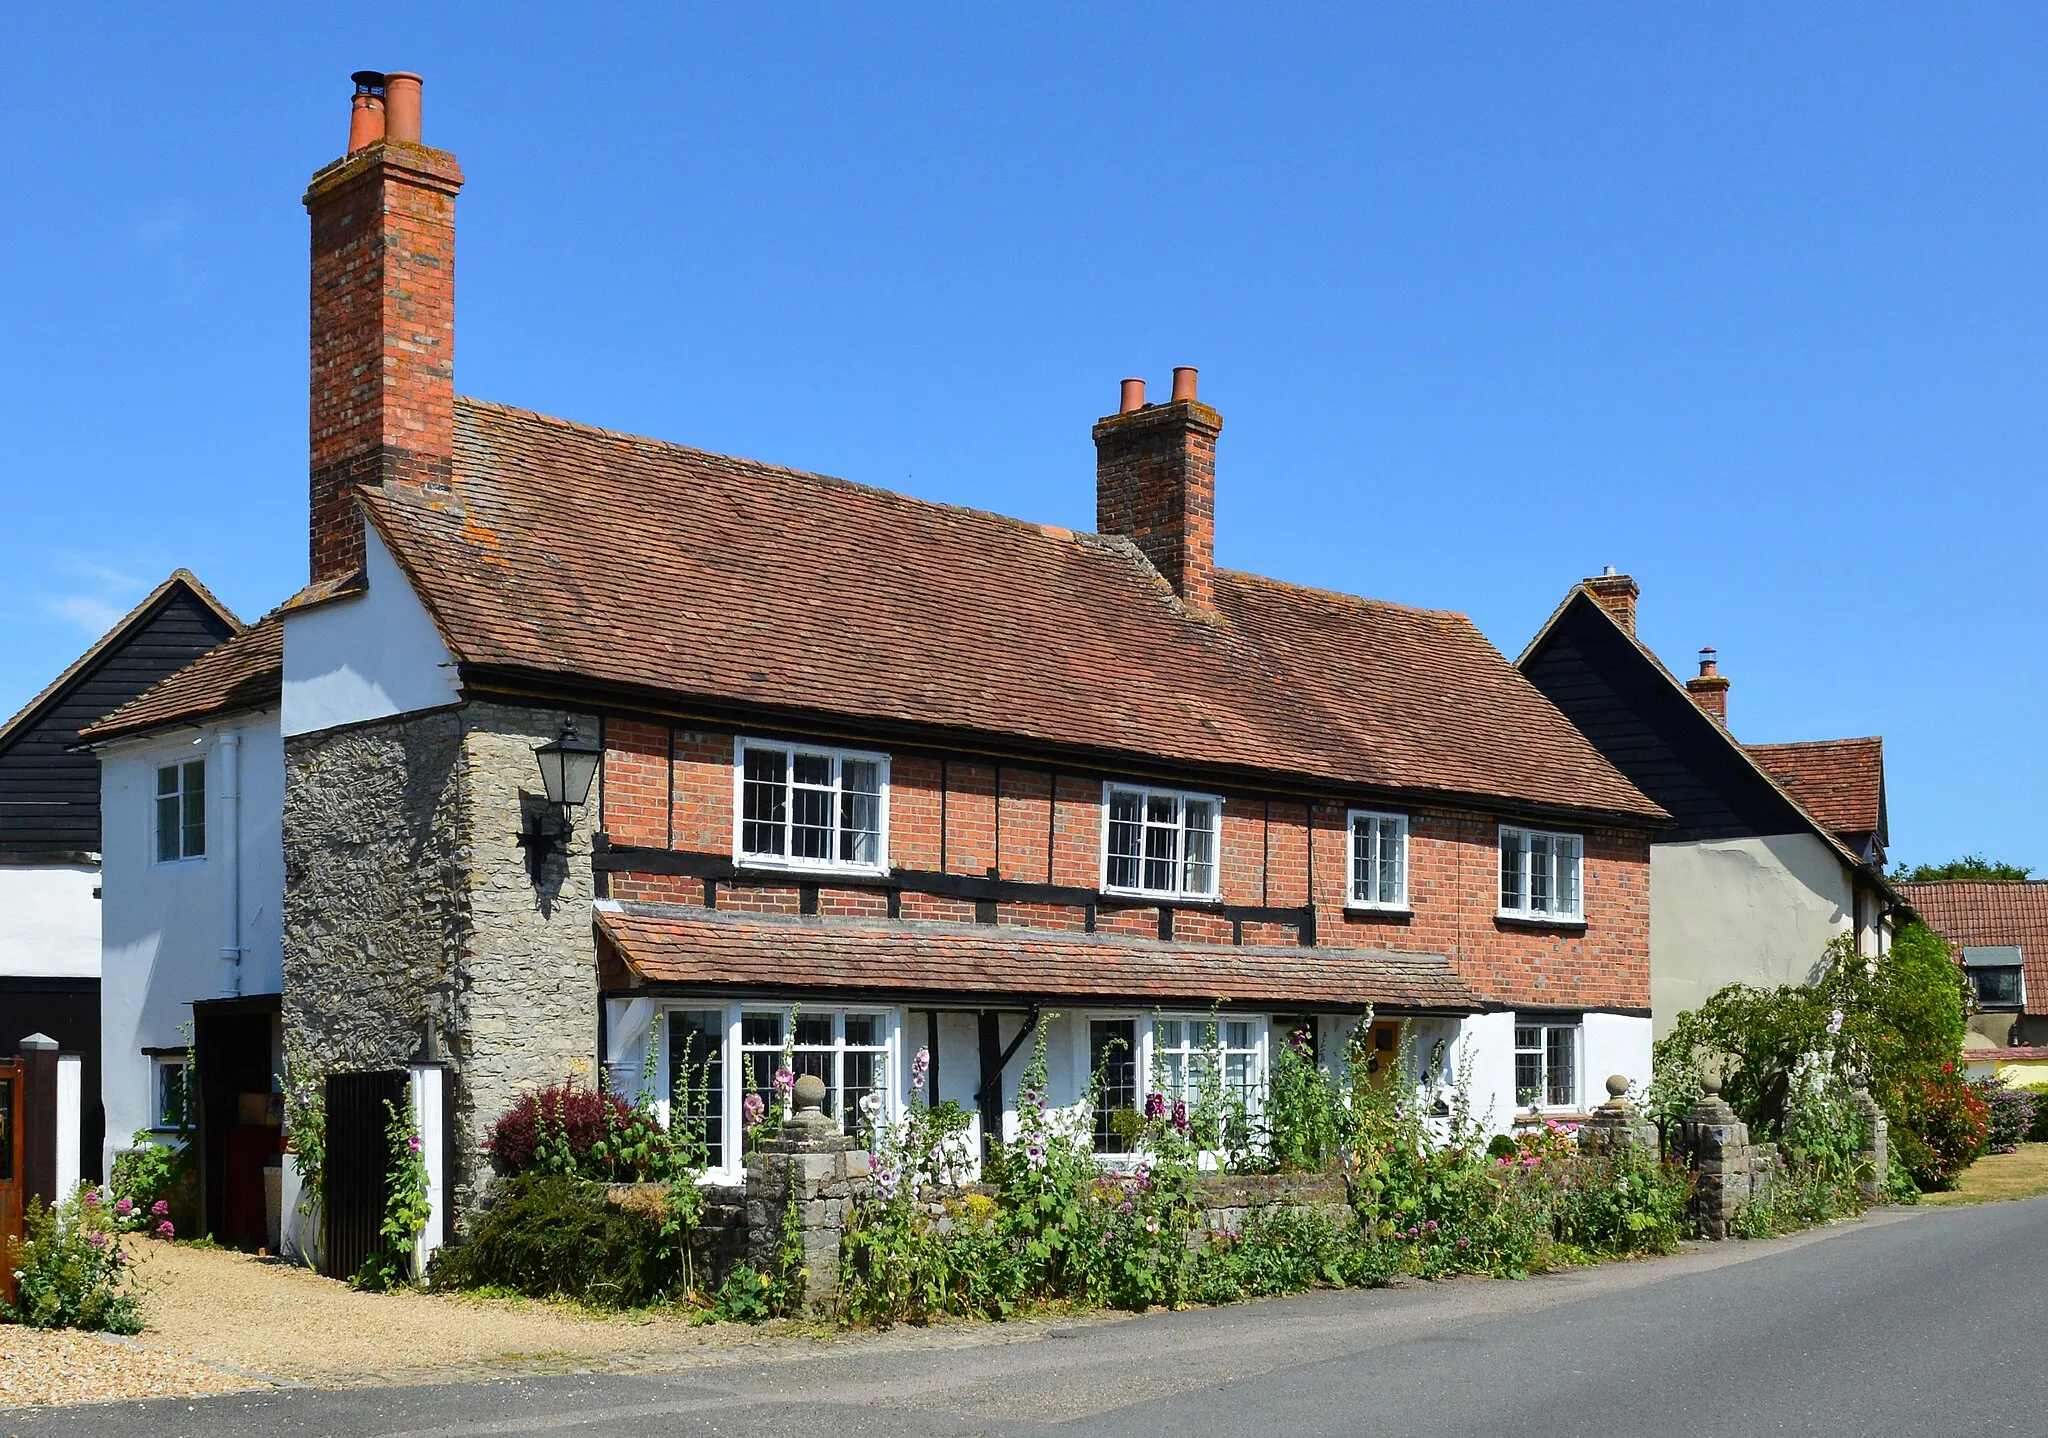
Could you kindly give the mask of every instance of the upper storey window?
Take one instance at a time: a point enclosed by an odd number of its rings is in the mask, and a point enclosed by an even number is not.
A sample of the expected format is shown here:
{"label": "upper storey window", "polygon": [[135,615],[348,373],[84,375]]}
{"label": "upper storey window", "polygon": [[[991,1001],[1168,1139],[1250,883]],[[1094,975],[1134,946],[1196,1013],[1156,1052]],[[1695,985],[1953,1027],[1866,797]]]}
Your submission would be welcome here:
{"label": "upper storey window", "polygon": [[1103,887],[1110,891],[1168,898],[1214,899],[1218,891],[1217,861],[1221,800],[1215,796],[1113,784],[1106,784]]}
{"label": "upper storey window", "polygon": [[1550,921],[1577,922],[1583,918],[1582,887],[1583,839],[1578,835],[1503,826],[1500,831],[1500,914],[1505,917]]}
{"label": "upper storey window", "polygon": [[206,766],[203,758],[158,767],[155,803],[155,854],[157,863],[165,863],[204,856],[206,849]]}
{"label": "upper storey window", "polygon": [[1402,815],[1353,810],[1349,816],[1351,839],[1351,874],[1348,903],[1352,908],[1406,909],[1408,903],[1407,886],[1408,819]]}
{"label": "upper storey window", "polygon": [[881,872],[887,868],[887,809],[888,759],[885,755],[741,738],[737,746],[737,856],[741,862],[759,866]]}

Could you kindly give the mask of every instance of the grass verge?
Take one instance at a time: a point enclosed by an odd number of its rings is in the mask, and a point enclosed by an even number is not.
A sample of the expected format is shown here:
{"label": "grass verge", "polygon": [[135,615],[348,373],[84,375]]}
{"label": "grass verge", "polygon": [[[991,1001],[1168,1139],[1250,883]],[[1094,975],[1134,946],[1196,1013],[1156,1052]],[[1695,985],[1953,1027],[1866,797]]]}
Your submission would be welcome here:
{"label": "grass verge", "polygon": [[2012,1154],[1986,1155],[1964,1171],[1955,1190],[1922,1195],[1922,1202],[1931,1205],[1951,1205],[2016,1200],[2048,1194],[2048,1143],[2024,1143]]}

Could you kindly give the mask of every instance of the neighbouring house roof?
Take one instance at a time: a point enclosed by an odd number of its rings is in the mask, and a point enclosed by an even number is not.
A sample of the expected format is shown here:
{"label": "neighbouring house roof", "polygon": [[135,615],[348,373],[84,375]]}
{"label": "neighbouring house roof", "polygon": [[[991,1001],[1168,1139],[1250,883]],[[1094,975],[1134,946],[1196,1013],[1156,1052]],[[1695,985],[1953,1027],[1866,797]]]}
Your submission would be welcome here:
{"label": "neighbouring house roof", "polygon": [[1477,997],[1442,955],[1338,947],[1204,946],[1025,928],[750,914],[602,900],[597,903],[597,928],[632,974],[645,983],[785,990],[857,990],[870,995],[1069,999],[1363,1008],[1468,1012],[1480,1007]]}
{"label": "neighbouring house roof", "polygon": [[[1594,708],[1575,716],[1647,794],[1666,793],[1675,809],[1683,795],[1689,809],[1704,796],[1702,790],[1743,791],[1745,808],[1813,833],[1869,883],[1894,899],[1898,895],[1872,856],[1846,842],[1833,825],[1807,807],[1804,796],[1776,776],[1755,750],[1806,746],[1744,746],[1700,706],[1683,684],[1630,628],[1622,624],[1584,583],[1574,585],[1515,662],[1527,674],[1559,657],[1564,646],[1595,649],[1594,655],[1573,654],[1571,683],[1591,689],[1563,703],[1568,708],[1582,696],[1596,703]],[[1654,707],[1659,726],[1683,733],[1683,753],[1655,734],[1624,732],[1600,706],[1612,711]],[[1591,671],[1603,666],[1628,668],[1630,683],[1618,686]],[[1710,826],[1694,834],[1680,827],[1679,838],[1716,837]],[[1880,775],[1882,758],[1880,745],[1874,752]]]}
{"label": "neighbouring house roof", "polygon": [[281,694],[283,627],[280,617],[272,615],[222,643],[83,731],[80,738],[94,744],[178,723],[193,723],[230,713],[261,709],[277,704]]}
{"label": "neighbouring house roof", "polygon": [[83,855],[98,851],[100,842],[98,761],[77,748],[81,731],[243,627],[240,620],[188,571],[180,568],[169,576],[0,728],[0,850],[17,863],[34,856]]}
{"label": "neighbouring house roof", "polygon": [[1187,611],[1131,543],[919,500],[866,486],[458,399],[452,489],[395,486],[361,492],[364,509],[424,600],[468,680],[618,687],[737,713],[833,718],[995,736],[1047,750],[1489,801],[1656,823],[1664,817],[1459,614],[1413,609],[1219,570],[1214,620]]}
{"label": "neighbouring house roof", "polygon": [[1856,848],[1860,839],[1875,835],[1881,844],[1888,840],[1884,783],[1883,740],[1872,737],[1743,746],[1762,768],[1790,793],[1815,817]]}
{"label": "neighbouring house roof", "polygon": [[1898,891],[1926,924],[1956,947],[2016,946],[2022,950],[2027,1014],[2048,1014],[2048,880],[2020,881],[1959,881],[1901,882]]}

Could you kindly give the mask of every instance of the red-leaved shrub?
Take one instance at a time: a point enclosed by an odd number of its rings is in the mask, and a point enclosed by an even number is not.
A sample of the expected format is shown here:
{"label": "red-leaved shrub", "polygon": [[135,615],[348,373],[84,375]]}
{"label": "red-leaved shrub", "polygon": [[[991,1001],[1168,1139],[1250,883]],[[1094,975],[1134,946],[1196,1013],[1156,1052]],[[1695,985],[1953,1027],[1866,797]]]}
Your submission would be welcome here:
{"label": "red-leaved shrub", "polygon": [[[629,1106],[619,1098],[565,1082],[524,1096],[498,1120],[490,1145],[491,1161],[498,1174],[512,1176],[533,1169],[544,1135],[565,1137],[570,1153],[579,1167],[589,1159],[592,1147],[605,1139],[608,1129],[623,1126],[630,1117]],[[607,1125],[606,1110],[611,1110],[612,1123]]]}
{"label": "red-leaved shrub", "polygon": [[1909,1141],[1901,1146],[1901,1153],[1918,1185],[1927,1190],[1952,1187],[1958,1175],[1984,1152],[1990,1129],[1990,1111],[1985,1099],[1955,1072],[1953,1063],[1944,1063],[1938,1078],[1924,1080],[1907,1094]]}

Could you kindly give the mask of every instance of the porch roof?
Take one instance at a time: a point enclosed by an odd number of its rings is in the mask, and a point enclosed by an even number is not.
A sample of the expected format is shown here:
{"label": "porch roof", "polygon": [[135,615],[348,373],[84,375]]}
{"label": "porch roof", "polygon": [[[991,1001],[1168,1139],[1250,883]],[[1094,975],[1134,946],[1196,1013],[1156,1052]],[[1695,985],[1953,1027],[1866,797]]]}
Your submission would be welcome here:
{"label": "porch roof", "polygon": [[1289,1007],[1475,1012],[1481,1003],[1444,955],[1346,947],[1197,945],[1016,927],[733,913],[699,908],[602,900],[595,906],[598,932],[632,975],[644,984],[780,990],[844,990],[906,998],[1172,1002],[1227,1002]]}

